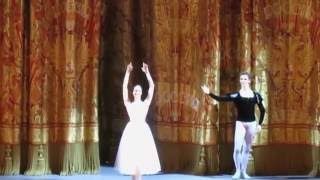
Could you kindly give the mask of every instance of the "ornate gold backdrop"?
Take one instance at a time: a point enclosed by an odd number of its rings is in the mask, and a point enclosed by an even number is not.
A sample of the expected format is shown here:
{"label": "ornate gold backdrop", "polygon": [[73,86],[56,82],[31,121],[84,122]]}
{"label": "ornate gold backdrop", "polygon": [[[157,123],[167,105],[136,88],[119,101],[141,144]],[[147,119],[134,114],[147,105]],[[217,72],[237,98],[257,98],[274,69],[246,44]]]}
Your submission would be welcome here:
{"label": "ornate gold backdrop", "polygon": [[315,175],[319,173],[319,102],[320,86],[319,33],[320,3],[316,0],[261,1],[247,0],[120,0],[91,1],[87,0],[49,1],[38,0],[32,1],[5,0],[0,2],[0,80],[0,166],[1,174],[16,174],[20,172],[28,174],[45,174],[51,172],[63,174],[98,172],[99,164],[99,145],[101,162],[113,163],[121,133],[128,119],[122,103],[121,86],[126,64],[132,60],[136,69],[133,73],[130,86],[136,83],[142,84],[145,92],[147,85],[146,80],[138,69],[143,61],[147,62],[156,84],[155,98],[149,112],[147,121],[151,125],[156,140],[162,166],[164,172],[185,172],[199,174],[231,173],[233,169],[232,150],[235,111],[231,103],[223,103],[217,104],[201,92],[200,84],[208,83],[214,93],[221,94],[238,90],[238,72],[249,71],[254,75],[253,88],[263,95],[267,112],[262,132],[257,136],[250,164],[250,172],[259,175],[284,174],[308,174]]}
{"label": "ornate gold backdrop", "polygon": [[78,1],[24,1],[9,1],[1,1],[1,55],[0,68],[1,86],[0,90],[1,98],[0,156],[1,160],[0,167],[1,174],[17,174],[21,172],[30,175],[39,175],[53,172],[62,174],[85,173],[95,173],[99,171],[97,102],[97,85],[99,49],[101,2],[88,0]]}

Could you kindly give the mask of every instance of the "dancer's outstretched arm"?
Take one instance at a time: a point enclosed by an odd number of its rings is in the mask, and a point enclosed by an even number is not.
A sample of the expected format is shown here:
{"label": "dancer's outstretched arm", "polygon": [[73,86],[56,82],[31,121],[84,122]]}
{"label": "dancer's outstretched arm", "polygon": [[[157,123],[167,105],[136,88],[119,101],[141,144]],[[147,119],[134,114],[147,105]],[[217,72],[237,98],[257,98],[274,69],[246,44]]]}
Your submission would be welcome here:
{"label": "dancer's outstretched arm", "polygon": [[133,67],[132,68],[132,63],[129,63],[127,66],[126,72],[124,77],[123,86],[123,100],[126,107],[129,103],[130,103],[128,95],[128,85],[129,77]]}
{"label": "dancer's outstretched arm", "polygon": [[215,100],[220,102],[221,101],[233,101],[235,97],[236,94],[232,95],[232,93],[230,96],[230,94],[222,96],[218,96],[210,92],[210,91],[207,85],[202,85],[201,88],[204,93],[208,95],[212,98],[215,99]]}
{"label": "dancer's outstretched arm", "polygon": [[145,73],[148,81],[149,86],[148,93],[147,98],[146,96],[145,102],[150,105],[151,101],[153,97],[154,91],[154,83],[149,71],[148,65],[145,63],[143,63],[142,71]]}

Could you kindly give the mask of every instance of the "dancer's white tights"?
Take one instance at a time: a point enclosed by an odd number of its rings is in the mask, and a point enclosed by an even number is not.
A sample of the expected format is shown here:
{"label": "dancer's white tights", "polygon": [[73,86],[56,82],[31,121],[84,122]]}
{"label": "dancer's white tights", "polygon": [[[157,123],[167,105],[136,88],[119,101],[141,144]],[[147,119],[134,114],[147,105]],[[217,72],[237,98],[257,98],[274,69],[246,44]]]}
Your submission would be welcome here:
{"label": "dancer's white tights", "polygon": [[256,125],[257,127],[256,121],[250,122],[246,122],[236,121],[235,131],[234,144],[234,149],[233,156],[236,169],[236,171],[240,171],[244,173],[246,173],[250,151],[253,140],[256,133]]}

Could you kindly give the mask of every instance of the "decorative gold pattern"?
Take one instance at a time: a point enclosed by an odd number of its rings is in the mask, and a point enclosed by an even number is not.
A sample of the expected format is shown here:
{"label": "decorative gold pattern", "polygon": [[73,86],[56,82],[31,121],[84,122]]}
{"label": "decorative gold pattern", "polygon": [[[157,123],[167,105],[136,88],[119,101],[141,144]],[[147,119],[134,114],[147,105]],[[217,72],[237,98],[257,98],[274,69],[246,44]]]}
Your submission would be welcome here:
{"label": "decorative gold pattern", "polygon": [[155,99],[156,107],[156,115],[158,134],[158,138],[163,141],[192,143],[203,144],[217,144],[217,108],[211,105],[211,100],[200,92],[200,87],[202,83],[208,83],[213,89],[217,89],[218,70],[220,59],[219,50],[220,46],[219,35],[219,1],[169,1],[157,0],[155,3],[154,32],[156,41],[155,48],[155,59],[158,59],[154,63],[156,73],[156,87],[157,91]]}
{"label": "decorative gold pattern", "polygon": [[[262,94],[267,111],[262,131],[257,138],[256,147],[267,147],[275,145],[304,145],[319,146],[320,102],[320,22],[319,18],[320,4],[319,0],[290,0],[286,1],[266,0],[244,0],[240,1],[228,0],[147,0],[138,2],[142,7],[139,12],[132,12],[133,1],[112,1],[118,16],[115,21],[118,37],[114,38],[121,64],[130,61],[137,54],[148,59],[156,84],[156,91],[154,100],[155,110],[153,116],[156,122],[156,138],[163,142],[193,144],[212,146],[232,144],[235,113],[232,103],[216,104],[201,92],[200,84],[207,83],[215,94],[222,94],[238,90],[238,72],[249,71],[254,75],[254,89]],[[26,142],[32,146],[32,153],[38,161],[47,157],[46,146],[50,143],[73,143],[98,142],[97,101],[97,77],[100,40],[100,26],[101,2],[97,0],[79,0],[56,1],[34,0],[25,8],[25,1],[13,0],[2,0],[0,5],[0,143],[5,157],[15,156],[11,146]],[[202,163],[207,158],[201,150],[199,164],[201,172],[207,172]],[[8,167],[20,165],[13,161],[6,161]],[[136,47],[140,44],[132,41],[141,40],[142,47]],[[70,151],[76,149],[78,145],[70,147]],[[117,73],[123,70],[119,64]],[[28,9],[30,14],[26,13],[24,9]],[[141,17],[141,22],[136,17]]]}
{"label": "decorative gold pattern", "polygon": [[[37,173],[41,174],[49,172],[48,163],[48,151],[44,146],[57,143],[87,143],[96,144],[98,140],[97,95],[98,66],[99,62],[101,4],[99,0],[61,1],[50,1],[36,0],[32,1],[6,0],[0,2],[0,81],[0,144],[16,145],[23,142],[31,146],[33,156],[29,157],[27,173],[33,175]],[[24,1],[29,3],[25,9]],[[9,169],[11,165],[3,164]],[[6,159],[9,152],[6,148]],[[38,169],[42,167],[43,171]],[[95,156],[91,157],[96,160]]]}

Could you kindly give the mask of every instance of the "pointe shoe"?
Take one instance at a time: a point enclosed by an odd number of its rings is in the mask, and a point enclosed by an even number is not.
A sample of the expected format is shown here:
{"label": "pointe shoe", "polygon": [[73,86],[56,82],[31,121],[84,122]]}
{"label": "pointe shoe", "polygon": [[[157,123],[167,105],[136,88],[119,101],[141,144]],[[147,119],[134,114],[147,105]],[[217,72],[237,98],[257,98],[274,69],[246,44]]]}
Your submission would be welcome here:
{"label": "pointe shoe", "polygon": [[241,173],[239,170],[236,170],[235,174],[232,176],[232,179],[240,179]]}
{"label": "pointe shoe", "polygon": [[242,172],[242,177],[245,179],[250,179],[251,178],[246,172]]}
{"label": "pointe shoe", "polygon": [[141,175],[132,175],[131,178],[133,180],[142,180],[142,179]]}
{"label": "pointe shoe", "polygon": [[136,174],[132,175],[132,180],[142,180],[142,177],[140,171],[138,167],[136,167],[135,173]]}

